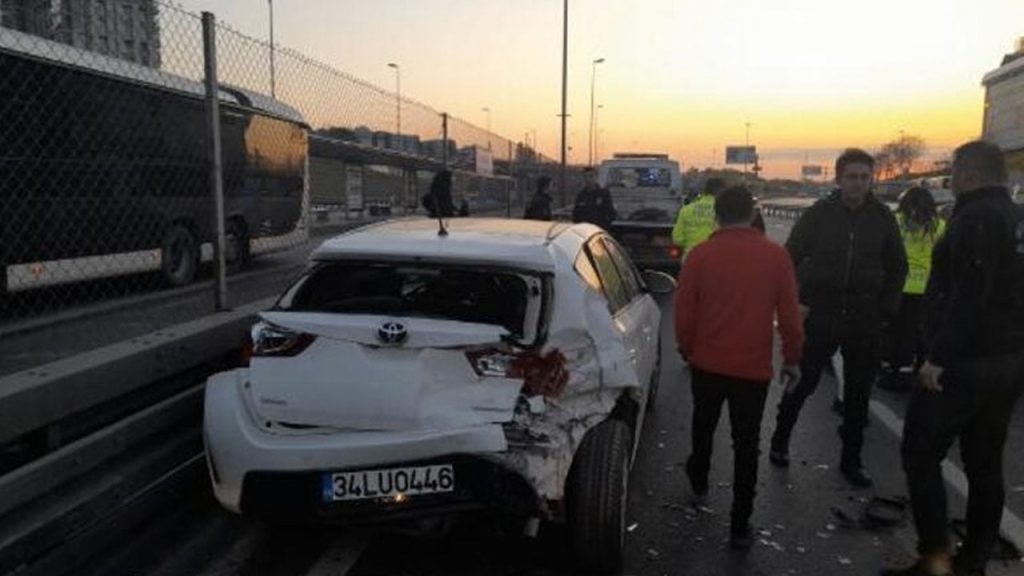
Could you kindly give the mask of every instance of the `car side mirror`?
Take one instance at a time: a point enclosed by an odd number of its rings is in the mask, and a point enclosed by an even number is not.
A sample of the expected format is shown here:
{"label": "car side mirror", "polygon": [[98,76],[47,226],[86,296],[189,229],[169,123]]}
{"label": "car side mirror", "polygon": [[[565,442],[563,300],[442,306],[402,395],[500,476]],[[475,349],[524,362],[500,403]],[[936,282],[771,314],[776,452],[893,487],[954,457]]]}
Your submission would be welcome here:
{"label": "car side mirror", "polygon": [[663,295],[673,293],[676,288],[676,280],[668,274],[659,271],[647,269],[642,272],[643,279],[650,292]]}

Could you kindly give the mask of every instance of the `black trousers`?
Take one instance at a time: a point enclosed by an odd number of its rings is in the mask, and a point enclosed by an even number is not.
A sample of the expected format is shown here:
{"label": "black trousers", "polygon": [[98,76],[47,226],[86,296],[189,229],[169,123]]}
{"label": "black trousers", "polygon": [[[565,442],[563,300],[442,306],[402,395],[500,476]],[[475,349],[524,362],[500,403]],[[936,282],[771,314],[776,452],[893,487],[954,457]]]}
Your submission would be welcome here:
{"label": "black trousers", "polygon": [[863,434],[868,418],[871,388],[877,375],[880,359],[880,325],[875,315],[867,314],[822,313],[812,310],[805,322],[805,341],[801,365],[802,379],[793,392],[784,394],[779,404],[775,430],[772,440],[772,450],[787,452],[791,436],[804,403],[817,387],[823,370],[837,350],[841,350],[844,362],[844,383],[843,423],[839,430],[843,447],[841,461],[842,467],[860,467],[860,456],[863,444]]}
{"label": "black trousers", "polygon": [[747,524],[751,515],[756,488],[759,450],[760,426],[769,382],[754,381],[707,372],[691,365],[691,377],[694,406],[692,428],[692,452],[687,463],[687,469],[691,475],[707,484],[714,437],[723,404],[728,402],[734,453],[733,504],[731,517],[733,525]]}
{"label": "black trousers", "polygon": [[1007,431],[1016,401],[1024,388],[1024,352],[954,364],[947,368],[940,380],[944,391],[934,393],[916,388],[908,406],[902,446],[903,465],[906,473],[915,523],[919,538],[919,551],[923,554],[948,550],[947,521],[947,504],[941,465],[953,441],[959,437],[962,458],[969,485],[966,521],[967,532],[961,555],[967,568],[982,570],[997,539],[1005,499],[1002,460]]}
{"label": "black trousers", "polygon": [[920,295],[903,294],[898,315],[892,328],[892,345],[888,360],[893,370],[903,367],[917,368],[925,347],[923,331],[924,309],[924,297]]}

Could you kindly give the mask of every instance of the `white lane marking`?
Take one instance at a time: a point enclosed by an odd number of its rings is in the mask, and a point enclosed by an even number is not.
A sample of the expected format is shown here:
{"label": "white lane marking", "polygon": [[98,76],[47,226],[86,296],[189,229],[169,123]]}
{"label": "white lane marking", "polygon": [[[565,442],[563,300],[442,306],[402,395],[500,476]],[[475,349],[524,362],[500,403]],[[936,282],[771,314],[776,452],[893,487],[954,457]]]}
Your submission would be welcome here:
{"label": "white lane marking", "polygon": [[351,570],[368,544],[366,536],[346,535],[339,535],[309,570],[305,576],[343,576]]}
{"label": "white lane marking", "polygon": [[[1010,510],[1004,507],[1000,529],[1003,536],[1016,547],[1017,551],[1024,552],[1024,522]],[[870,404],[871,412],[891,431],[899,438],[902,438],[904,424],[903,420],[884,404],[873,399]],[[968,492],[968,484],[965,474],[954,464],[948,460],[943,460],[942,469],[945,481],[966,500]]]}

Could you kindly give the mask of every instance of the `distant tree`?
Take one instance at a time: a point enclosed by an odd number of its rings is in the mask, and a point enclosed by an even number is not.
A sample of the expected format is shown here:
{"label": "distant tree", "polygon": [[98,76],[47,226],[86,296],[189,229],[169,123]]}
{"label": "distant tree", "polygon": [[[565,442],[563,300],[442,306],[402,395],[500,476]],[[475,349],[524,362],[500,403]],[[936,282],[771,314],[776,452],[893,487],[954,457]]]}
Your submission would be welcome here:
{"label": "distant tree", "polygon": [[884,149],[874,153],[875,161],[875,180],[883,180],[891,178],[894,172],[893,159],[890,151]]}
{"label": "distant tree", "polygon": [[[899,138],[884,144],[881,150],[876,156],[876,166],[882,169],[883,177],[890,177],[897,175],[904,177],[909,174],[914,163],[923,155],[925,148],[925,141],[920,137],[912,135],[901,135]],[[884,163],[879,161],[879,158],[884,159]]]}

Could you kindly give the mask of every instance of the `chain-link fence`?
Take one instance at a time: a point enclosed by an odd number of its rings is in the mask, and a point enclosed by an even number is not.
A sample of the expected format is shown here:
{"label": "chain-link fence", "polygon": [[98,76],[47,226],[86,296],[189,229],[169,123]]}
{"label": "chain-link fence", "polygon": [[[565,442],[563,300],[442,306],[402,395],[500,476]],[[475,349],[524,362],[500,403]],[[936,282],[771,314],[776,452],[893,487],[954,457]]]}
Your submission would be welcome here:
{"label": "chain-link fence", "polygon": [[[213,267],[218,231],[213,189],[202,17],[157,0],[0,0],[0,249],[0,376],[209,314],[214,308]],[[455,173],[454,201],[465,201],[472,215],[519,215],[538,175],[556,175],[558,165],[530,149],[423,104],[372,85],[295,52],[244,35],[221,23],[215,28],[223,200],[224,259],[229,273],[227,300],[233,307],[280,293],[325,234],[369,218],[423,213],[422,198],[435,174],[446,166]]]}

